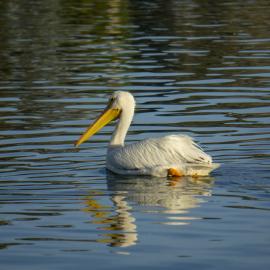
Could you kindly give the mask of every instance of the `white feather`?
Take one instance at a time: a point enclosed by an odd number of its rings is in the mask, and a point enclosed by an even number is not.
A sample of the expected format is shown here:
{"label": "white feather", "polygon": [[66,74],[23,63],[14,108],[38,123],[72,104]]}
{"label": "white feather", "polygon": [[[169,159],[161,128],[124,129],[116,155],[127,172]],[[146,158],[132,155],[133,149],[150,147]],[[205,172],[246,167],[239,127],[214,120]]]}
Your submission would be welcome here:
{"label": "white feather", "polygon": [[217,166],[212,164],[212,158],[201,150],[202,149],[188,136],[178,134],[180,135],[170,135],[159,138],[152,138],[144,140],[128,145],[114,149],[110,149],[107,154],[107,168],[117,173],[124,174],[148,174],[158,176],[166,176],[169,168],[176,168],[186,175],[206,175]]}

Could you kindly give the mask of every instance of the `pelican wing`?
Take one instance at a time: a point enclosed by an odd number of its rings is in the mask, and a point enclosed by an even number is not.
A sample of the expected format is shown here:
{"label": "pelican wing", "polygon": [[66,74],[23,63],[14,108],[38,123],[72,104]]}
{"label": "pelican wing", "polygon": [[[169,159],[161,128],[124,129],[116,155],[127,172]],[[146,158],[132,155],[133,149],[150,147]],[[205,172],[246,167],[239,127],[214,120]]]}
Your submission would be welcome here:
{"label": "pelican wing", "polygon": [[145,168],[150,168],[162,165],[163,166],[175,164],[188,164],[206,165],[212,163],[211,157],[205,153],[203,151],[189,136],[183,135],[171,135],[159,138],[152,138],[144,140],[119,148],[109,151],[107,158],[107,166],[127,170],[131,170]]}

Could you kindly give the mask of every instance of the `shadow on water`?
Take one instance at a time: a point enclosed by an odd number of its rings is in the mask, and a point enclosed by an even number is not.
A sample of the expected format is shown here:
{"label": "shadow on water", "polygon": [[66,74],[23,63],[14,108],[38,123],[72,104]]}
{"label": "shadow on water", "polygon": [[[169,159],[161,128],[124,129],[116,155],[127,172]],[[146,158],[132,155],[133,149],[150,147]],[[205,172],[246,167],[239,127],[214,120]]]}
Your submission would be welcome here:
{"label": "shadow on water", "polygon": [[169,179],[148,177],[120,176],[107,171],[107,185],[110,192],[110,200],[114,206],[110,207],[103,205],[100,199],[101,193],[92,189],[83,202],[86,206],[83,210],[91,214],[91,223],[100,225],[99,230],[104,231],[98,241],[112,246],[125,247],[135,245],[140,239],[136,218],[133,208],[141,207],[145,209],[144,214],[149,215],[156,213],[163,216],[160,223],[164,225],[189,225],[192,220],[201,219],[198,217],[193,217],[189,215],[193,208],[197,208],[211,196],[211,191],[214,180],[214,177],[201,177],[199,178],[185,177]]}

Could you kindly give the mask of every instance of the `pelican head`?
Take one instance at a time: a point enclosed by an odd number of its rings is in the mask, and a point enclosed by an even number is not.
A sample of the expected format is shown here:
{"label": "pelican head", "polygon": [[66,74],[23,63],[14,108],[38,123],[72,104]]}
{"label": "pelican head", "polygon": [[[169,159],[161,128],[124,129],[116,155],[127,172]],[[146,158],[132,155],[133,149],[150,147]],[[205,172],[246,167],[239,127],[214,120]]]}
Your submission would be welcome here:
{"label": "pelican head", "polygon": [[95,120],[93,124],[90,125],[75,144],[76,148],[91,137],[96,133],[102,128],[110,122],[116,119],[120,118],[116,128],[113,134],[112,139],[110,145],[123,145],[126,134],[133,117],[135,106],[135,102],[134,98],[131,93],[127,92],[119,91],[115,91],[109,99],[107,106],[100,116]]}

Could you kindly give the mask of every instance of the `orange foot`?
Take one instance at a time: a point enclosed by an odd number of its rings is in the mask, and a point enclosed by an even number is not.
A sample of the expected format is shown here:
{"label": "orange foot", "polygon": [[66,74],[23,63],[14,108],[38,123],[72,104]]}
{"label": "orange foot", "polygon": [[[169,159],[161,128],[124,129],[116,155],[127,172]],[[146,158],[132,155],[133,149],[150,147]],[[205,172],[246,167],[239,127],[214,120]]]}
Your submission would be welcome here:
{"label": "orange foot", "polygon": [[169,168],[168,171],[168,176],[172,176],[175,177],[173,176],[180,177],[184,175],[183,172],[182,172],[179,170],[175,168]]}

